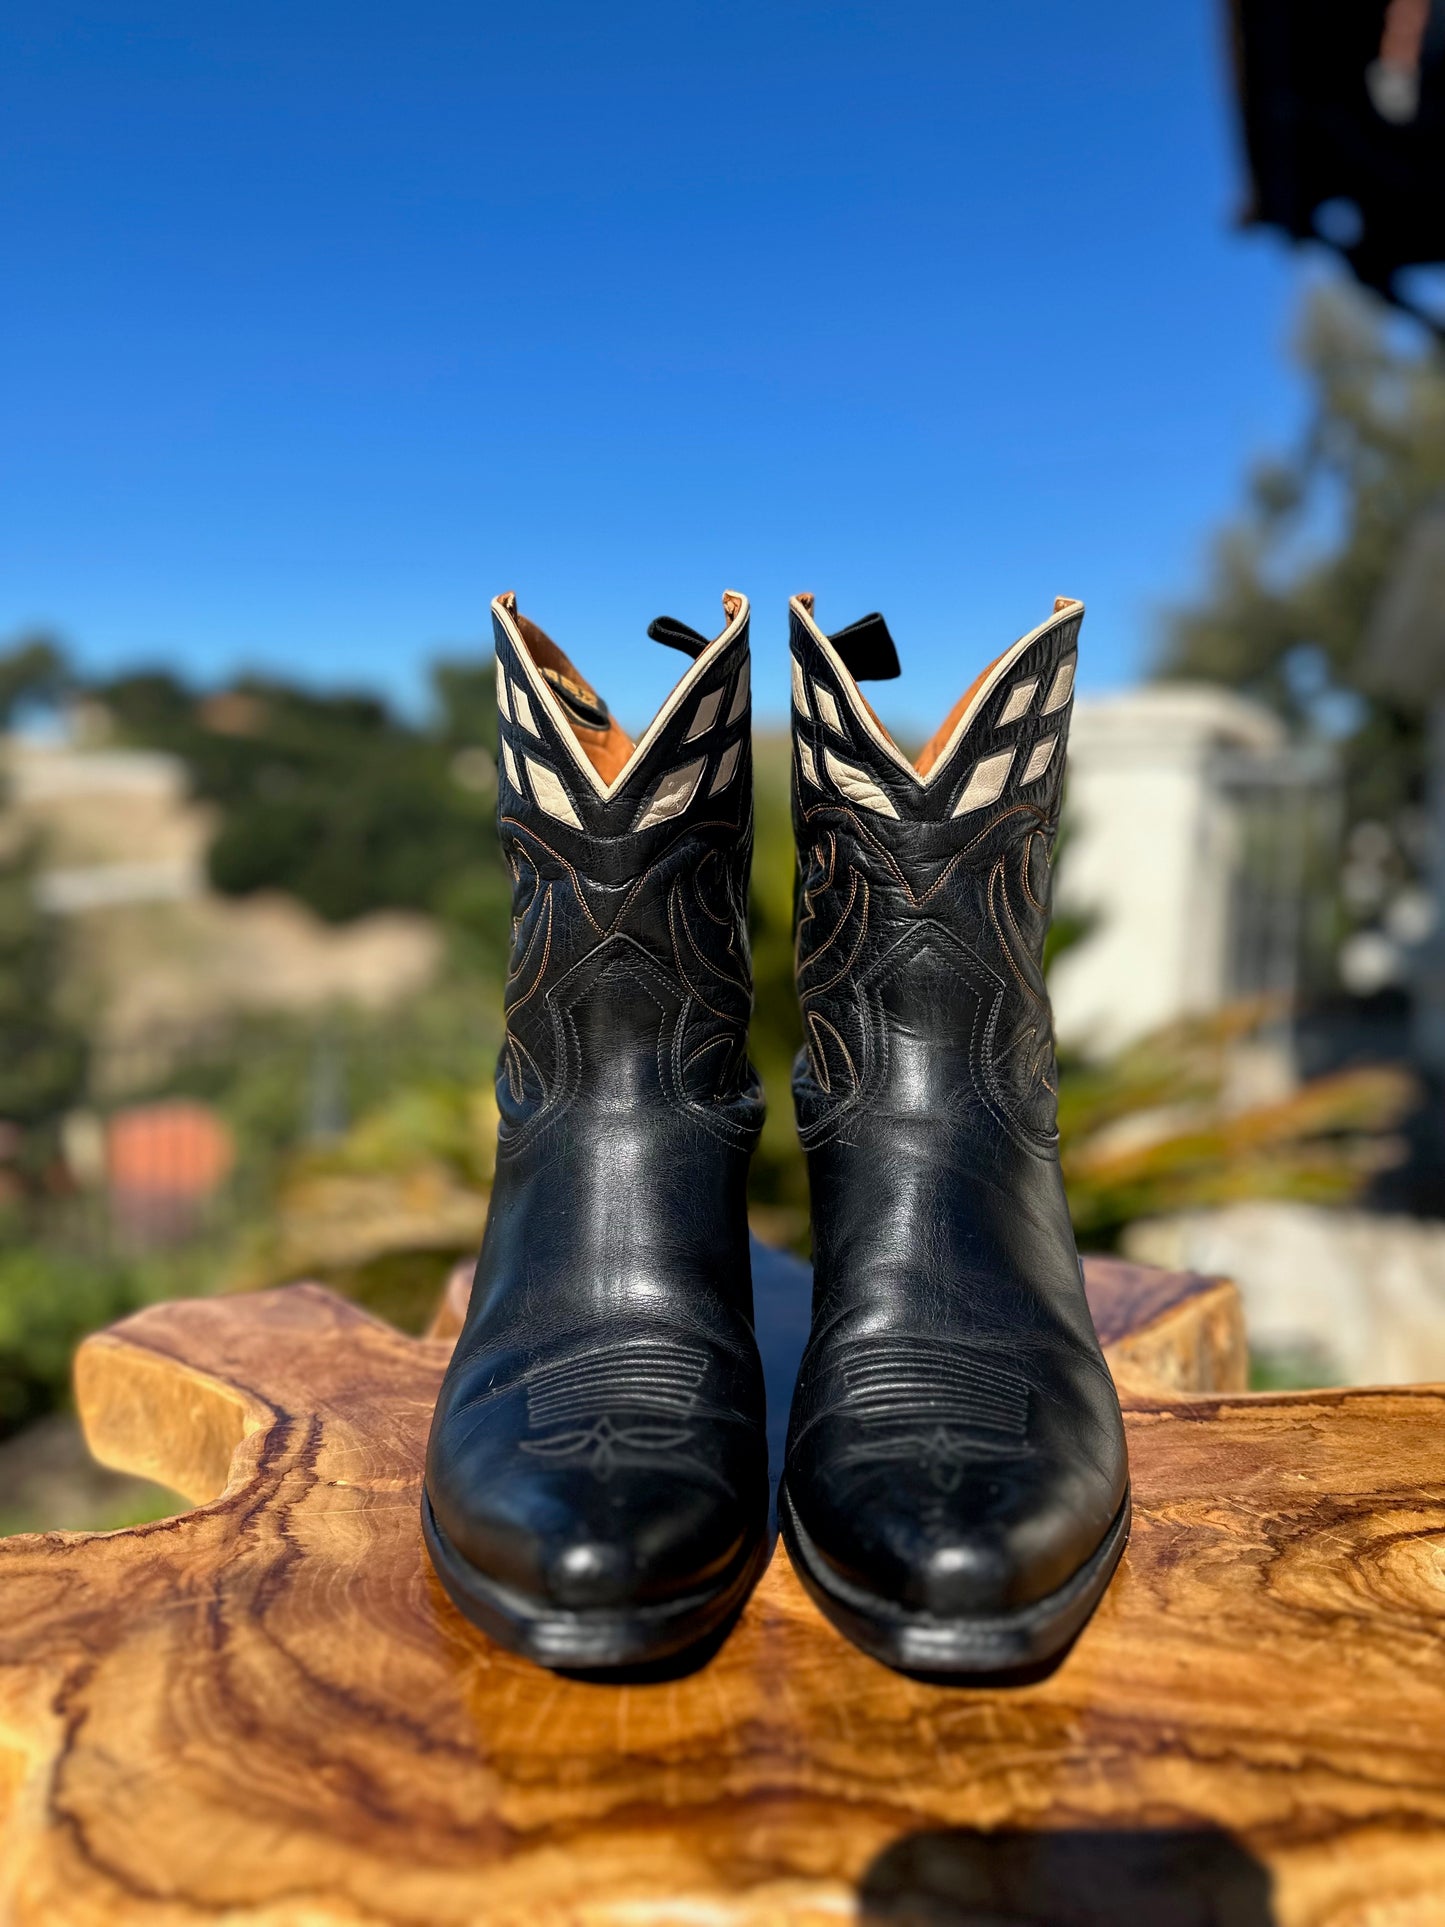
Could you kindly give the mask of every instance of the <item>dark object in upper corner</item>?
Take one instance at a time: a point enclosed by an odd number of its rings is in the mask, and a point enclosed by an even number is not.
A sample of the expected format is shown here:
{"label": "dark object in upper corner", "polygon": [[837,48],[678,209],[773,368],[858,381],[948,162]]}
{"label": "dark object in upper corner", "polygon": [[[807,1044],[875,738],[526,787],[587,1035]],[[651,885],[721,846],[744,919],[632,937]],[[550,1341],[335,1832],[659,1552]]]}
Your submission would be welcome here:
{"label": "dark object in upper corner", "polygon": [[1253,192],[1244,220],[1280,228],[1297,240],[1321,240],[1345,258],[1358,279],[1445,336],[1445,314],[1425,312],[1399,285],[1402,268],[1445,262],[1445,0],[1364,0],[1321,7],[1318,0],[1230,0],[1236,79]]}

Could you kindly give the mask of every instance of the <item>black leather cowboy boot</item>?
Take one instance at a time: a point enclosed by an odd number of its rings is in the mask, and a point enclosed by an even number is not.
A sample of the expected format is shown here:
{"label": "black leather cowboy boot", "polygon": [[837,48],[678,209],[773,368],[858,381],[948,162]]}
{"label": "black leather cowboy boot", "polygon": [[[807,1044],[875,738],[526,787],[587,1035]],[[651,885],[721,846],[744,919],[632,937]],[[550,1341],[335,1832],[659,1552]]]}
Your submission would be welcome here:
{"label": "black leather cowboy boot", "polygon": [[504,596],[493,602],[501,737],[499,814],[502,843],[515,880],[495,1184],[469,1312],[438,1398],[428,1452],[422,1523],[435,1569],[458,1608],[503,1644],[551,1666],[586,1669],[636,1665],[678,1654],[717,1633],[742,1606],[765,1558],[768,1491],[762,1372],[753,1332],[744,1181],[764,1109],[745,1046],[752,998],[746,916],[752,821],[747,601],[725,595],[726,628],[712,641],[664,617],[648,632],[694,660],[635,747],[558,648]]}
{"label": "black leather cowboy boot", "polygon": [[900,1670],[959,1676],[1034,1666],[1060,1651],[1086,1621],[1119,1561],[1130,1521],[1121,1411],[1088,1312],[1058,1161],[1052,1021],[1041,969],[1081,605],[1069,600],[982,673],[914,764],[899,751],[857,688],[857,680],[897,675],[897,654],[881,616],[826,637],[813,621],[811,596],[791,603],[795,826],[799,859],[797,976],[806,1047],[794,1074],[795,1105],[810,1172],[815,1274],[813,1322],[792,1405],[780,1516],[790,1556],[819,1606],[862,1649]]}

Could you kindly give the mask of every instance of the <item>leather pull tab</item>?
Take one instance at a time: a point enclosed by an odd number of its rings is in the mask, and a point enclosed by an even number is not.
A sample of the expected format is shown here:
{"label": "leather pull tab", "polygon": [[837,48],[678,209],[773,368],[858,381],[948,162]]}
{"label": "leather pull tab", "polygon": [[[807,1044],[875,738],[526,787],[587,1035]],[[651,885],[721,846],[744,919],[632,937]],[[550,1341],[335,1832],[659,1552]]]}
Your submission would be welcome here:
{"label": "leather pull tab", "polygon": [[902,673],[896,648],[882,614],[875,612],[830,635],[828,639],[856,681],[895,679]]}
{"label": "leather pull tab", "polygon": [[659,616],[649,626],[646,633],[650,639],[680,651],[695,660],[709,645],[708,639],[678,619],[667,616]]}

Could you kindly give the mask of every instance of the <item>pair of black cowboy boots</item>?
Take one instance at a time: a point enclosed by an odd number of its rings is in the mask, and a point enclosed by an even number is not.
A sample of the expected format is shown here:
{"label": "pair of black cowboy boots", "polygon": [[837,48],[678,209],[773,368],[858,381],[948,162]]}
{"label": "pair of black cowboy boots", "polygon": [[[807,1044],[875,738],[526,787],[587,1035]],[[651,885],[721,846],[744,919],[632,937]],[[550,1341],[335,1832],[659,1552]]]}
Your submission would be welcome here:
{"label": "pair of black cowboy boots", "polygon": [[[983,672],[915,762],[899,751],[857,686],[899,671],[881,616],[825,636],[802,595],[791,603],[797,979],[805,1040],[793,1088],[810,1181],[814,1248],[813,1323],[793,1400],[778,1516],[792,1562],[824,1614],[865,1652],[908,1672],[965,1678],[1039,1665],[1065,1648],[1102,1596],[1128,1535],[1128,1477],[1121,1414],[1086,1304],[1057,1158],[1051,1018],[1040,967],[1082,605],[1069,600]],[[734,1620],[769,1557],[764,1380],[754,1330],[744,1185],[764,1106],[746,1051],[751,995],[747,908],[752,819],[747,602],[725,595],[726,628],[711,640],[668,618],[648,632],[693,661],[636,745],[565,656],[505,595],[493,603],[501,736],[499,826],[515,885],[495,1189],[468,1316],[442,1387],[429,1444],[422,1522],[434,1567],[459,1609],[504,1645],[557,1669],[627,1669],[706,1649]]]}

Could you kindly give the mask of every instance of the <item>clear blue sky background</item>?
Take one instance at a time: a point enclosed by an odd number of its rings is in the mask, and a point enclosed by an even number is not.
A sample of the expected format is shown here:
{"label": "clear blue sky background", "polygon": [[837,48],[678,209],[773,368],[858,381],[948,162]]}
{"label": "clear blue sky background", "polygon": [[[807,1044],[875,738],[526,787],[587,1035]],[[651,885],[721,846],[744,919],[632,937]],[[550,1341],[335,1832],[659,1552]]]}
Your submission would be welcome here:
{"label": "clear blue sky background", "polygon": [[487,598],[510,585],[630,719],[639,720],[679,666],[641,636],[659,610],[709,626],[724,585],[753,595],[760,694],[780,714],[786,594],[810,586],[829,628],[881,605],[905,655],[890,713],[930,727],[982,661],[1044,615],[1056,590],[1087,598],[1085,684],[1107,688],[1140,673],[1160,607],[1197,583],[1208,531],[1234,504],[1247,462],[1295,432],[1303,400],[1286,355],[1303,270],[1275,242],[1233,230],[1242,189],[1218,1],[815,4],[477,4],[311,0],[52,0],[0,13],[0,206],[9,289],[0,312],[0,631],[53,624],[91,668],[167,660],[208,679],[255,665],[417,697],[429,654],[485,635]]}

